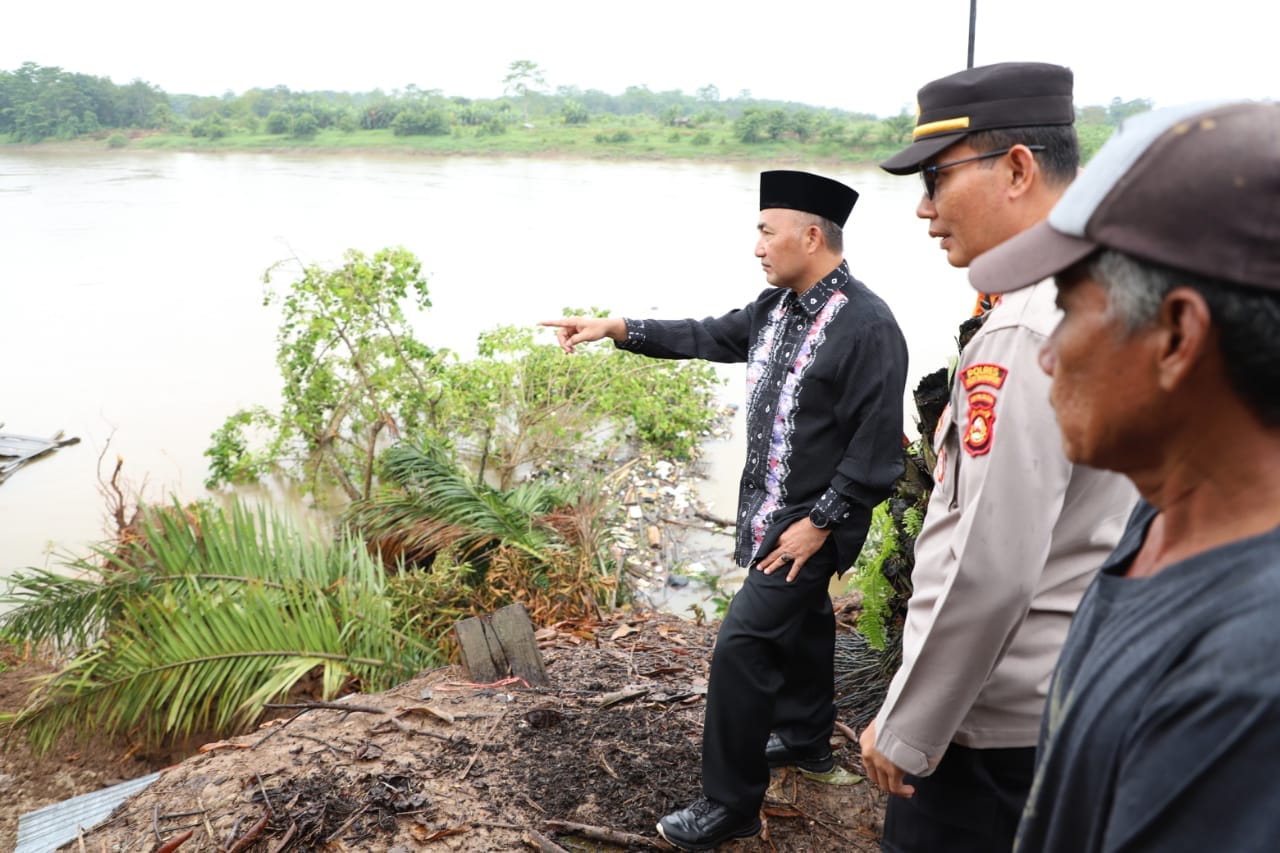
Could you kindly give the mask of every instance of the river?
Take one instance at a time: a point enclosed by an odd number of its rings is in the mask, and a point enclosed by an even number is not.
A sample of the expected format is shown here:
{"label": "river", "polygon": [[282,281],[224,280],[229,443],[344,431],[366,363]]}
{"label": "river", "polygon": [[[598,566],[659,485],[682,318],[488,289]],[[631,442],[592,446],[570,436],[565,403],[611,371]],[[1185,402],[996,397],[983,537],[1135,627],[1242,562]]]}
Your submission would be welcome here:
{"label": "river", "polygon": [[[0,431],[45,436],[61,430],[81,441],[21,469],[0,486],[0,577],[26,566],[52,567],[103,538],[108,522],[99,482],[122,456],[124,477],[153,502],[172,492],[185,501],[202,497],[209,435],[237,408],[277,402],[280,381],[274,364],[276,313],[263,305],[263,271],[282,259],[334,265],[346,250],[402,245],[417,254],[428,277],[433,307],[414,318],[415,330],[431,345],[473,354],[476,333],[499,324],[532,324],[569,308],[603,307],[620,316],[701,317],[740,307],[766,286],[754,254],[758,167],[739,164],[254,153],[88,152],[0,149]],[[910,386],[954,352],[953,332],[974,301],[962,271],[953,270],[914,214],[920,183],[867,168],[814,167],[848,182],[862,193],[846,229],[846,252],[853,273],[888,300],[907,336],[911,357]],[[701,489],[719,515],[732,516],[741,444],[738,438],[708,445],[711,479]],[[737,366],[726,368],[725,400],[740,402],[744,378]]]}

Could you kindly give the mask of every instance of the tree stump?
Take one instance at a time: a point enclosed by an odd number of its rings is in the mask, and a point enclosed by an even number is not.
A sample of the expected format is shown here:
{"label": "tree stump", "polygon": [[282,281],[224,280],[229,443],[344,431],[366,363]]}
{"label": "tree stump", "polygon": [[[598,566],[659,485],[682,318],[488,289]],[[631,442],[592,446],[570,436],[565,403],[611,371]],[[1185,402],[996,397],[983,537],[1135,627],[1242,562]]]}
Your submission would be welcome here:
{"label": "tree stump", "polygon": [[517,602],[500,609],[491,614],[463,619],[454,625],[454,630],[461,652],[462,662],[471,680],[477,683],[491,683],[510,677],[519,677],[532,686],[547,686],[550,682],[535,639],[532,623],[523,605]]}

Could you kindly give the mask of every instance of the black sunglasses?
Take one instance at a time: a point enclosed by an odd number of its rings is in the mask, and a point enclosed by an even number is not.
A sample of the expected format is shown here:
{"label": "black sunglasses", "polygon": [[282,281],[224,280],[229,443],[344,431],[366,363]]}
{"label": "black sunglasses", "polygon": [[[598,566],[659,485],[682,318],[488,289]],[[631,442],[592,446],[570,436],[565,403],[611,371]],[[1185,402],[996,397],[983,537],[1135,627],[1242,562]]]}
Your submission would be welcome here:
{"label": "black sunglasses", "polygon": [[[1002,156],[1011,151],[1012,147],[1002,149],[934,165],[923,167],[920,172],[926,196],[932,201],[936,188],[937,173],[942,170],[966,163]],[[1035,152],[1046,150],[1044,145],[1030,145],[1025,147],[1030,151]]]}

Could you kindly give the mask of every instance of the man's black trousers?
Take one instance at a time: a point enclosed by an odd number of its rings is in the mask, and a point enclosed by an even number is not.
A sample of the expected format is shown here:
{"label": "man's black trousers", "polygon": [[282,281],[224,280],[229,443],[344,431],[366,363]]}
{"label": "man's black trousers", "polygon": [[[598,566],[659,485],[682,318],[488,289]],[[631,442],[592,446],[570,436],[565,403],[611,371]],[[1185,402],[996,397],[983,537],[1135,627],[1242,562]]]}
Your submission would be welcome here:
{"label": "man's black trousers", "polygon": [[835,621],[827,586],[835,569],[834,548],[830,540],[807,562],[794,582],[786,583],[787,565],[768,576],[754,567],[732,601],[719,631],[712,659],[704,727],[702,769],[704,795],[745,816],[756,814],[763,801],[770,777],[764,749],[771,729],[789,746],[800,751],[821,751],[828,744],[834,724],[834,660]]}

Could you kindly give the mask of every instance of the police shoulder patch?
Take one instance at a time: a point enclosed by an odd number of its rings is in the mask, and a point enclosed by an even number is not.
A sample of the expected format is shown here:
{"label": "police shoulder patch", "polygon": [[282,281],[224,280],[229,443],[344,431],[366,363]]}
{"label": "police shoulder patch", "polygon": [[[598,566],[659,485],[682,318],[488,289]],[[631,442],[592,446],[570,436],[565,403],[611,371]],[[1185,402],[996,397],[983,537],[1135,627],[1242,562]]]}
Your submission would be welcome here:
{"label": "police shoulder patch", "polygon": [[967,423],[962,436],[962,443],[967,453],[975,457],[989,453],[993,442],[997,399],[994,394],[983,391],[975,391],[969,395]]}
{"label": "police shoulder patch", "polygon": [[1004,383],[1009,372],[1005,367],[992,363],[978,363],[964,369],[961,377],[963,386],[966,390],[971,390],[980,385],[985,385],[999,390]]}

